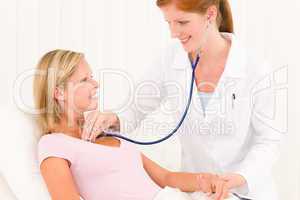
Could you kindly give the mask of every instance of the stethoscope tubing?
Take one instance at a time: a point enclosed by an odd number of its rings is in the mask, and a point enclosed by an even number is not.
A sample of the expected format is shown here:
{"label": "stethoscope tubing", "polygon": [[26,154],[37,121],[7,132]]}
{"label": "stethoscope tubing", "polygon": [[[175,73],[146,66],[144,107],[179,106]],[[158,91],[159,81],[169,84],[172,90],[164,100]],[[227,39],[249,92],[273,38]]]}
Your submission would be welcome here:
{"label": "stethoscope tubing", "polygon": [[195,63],[191,62],[192,70],[192,77],[190,86],[189,97],[187,104],[180,120],[176,127],[166,136],[158,140],[146,142],[139,141],[131,139],[125,136],[118,132],[116,132],[104,131],[104,134],[99,135],[98,137],[114,137],[122,139],[135,144],[142,145],[152,145],[160,143],[168,139],[174,135],[178,130],[181,126],[185,119],[189,109],[192,100],[193,92],[195,77],[195,70],[200,60],[200,56],[198,54],[195,61]]}

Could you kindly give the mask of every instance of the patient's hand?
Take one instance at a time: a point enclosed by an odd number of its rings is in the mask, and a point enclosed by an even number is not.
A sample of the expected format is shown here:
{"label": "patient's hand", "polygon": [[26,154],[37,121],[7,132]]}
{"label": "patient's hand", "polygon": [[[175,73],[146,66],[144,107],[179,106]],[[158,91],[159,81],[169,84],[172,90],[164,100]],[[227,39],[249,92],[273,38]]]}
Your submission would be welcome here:
{"label": "patient's hand", "polygon": [[199,185],[200,191],[201,191],[208,194],[210,196],[211,194],[215,194],[214,196],[214,200],[222,200],[228,197],[229,195],[229,188],[227,182],[218,176],[213,174],[207,173],[200,173],[197,177]]}

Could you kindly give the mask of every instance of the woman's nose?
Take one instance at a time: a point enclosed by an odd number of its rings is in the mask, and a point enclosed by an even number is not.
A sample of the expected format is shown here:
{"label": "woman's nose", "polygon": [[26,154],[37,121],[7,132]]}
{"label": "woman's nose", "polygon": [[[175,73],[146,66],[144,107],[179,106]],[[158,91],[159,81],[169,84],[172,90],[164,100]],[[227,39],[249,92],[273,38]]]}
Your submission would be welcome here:
{"label": "woman's nose", "polygon": [[180,34],[180,33],[177,26],[173,24],[170,24],[170,30],[172,39],[173,38],[178,38]]}
{"label": "woman's nose", "polygon": [[93,79],[92,78],[92,83],[95,88],[99,88],[99,84],[98,81],[97,81]]}

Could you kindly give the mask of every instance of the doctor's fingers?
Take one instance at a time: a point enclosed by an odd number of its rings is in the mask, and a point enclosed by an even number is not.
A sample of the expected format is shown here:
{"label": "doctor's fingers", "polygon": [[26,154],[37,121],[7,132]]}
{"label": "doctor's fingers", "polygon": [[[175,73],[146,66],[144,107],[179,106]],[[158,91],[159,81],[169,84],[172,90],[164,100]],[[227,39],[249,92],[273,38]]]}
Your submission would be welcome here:
{"label": "doctor's fingers", "polygon": [[227,197],[229,192],[228,187],[226,183],[227,182],[225,182],[221,180],[220,180],[216,182],[215,189],[215,200],[223,200]]}
{"label": "doctor's fingers", "polygon": [[222,197],[219,199],[223,199],[221,200],[228,198],[229,196],[229,188],[227,184],[225,183],[223,187]]}
{"label": "doctor's fingers", "polygon": [[89,113],[86,117],[83,128],[83,131],[81,137],[84,140],[89,140],[91,134],[98,117],[98,116],[97,112],[92,112],[94,113]]}
{"label": "doctor's fingers", "polygon": [[94,124],[93,129],[89,138],[91,140],[89,141],[95,142],[97,137],[100,135],[104,134],[104,131],[116,131],[116,132],[120,131],[120,121],[117,115],[113,113],[102,113],[98,112],[98,116],[96,121]]}
{"label": "doctor's fingers", "polygon": [[110,119],[110,115],[109,114],[99,113],[99,114],[96,121],[95,122],[90,135],[89,140],[93,142],[95,142],[97,137],[100,135],[104,134],[104,131],[107,131],[111,125],[112,123]]}
{"label": "doctor's fingers", "polygon": [[100,116],[99,115],[92,129],[89,139],[90,141],[95,142],[98,136],[103,135],[105,130],[106,132],[110,127],[110,125],[108,121]]}
{"label": "doctor's fingers", "polygon": [[210,195],[212,192],[212,181],[204,174],[198,174],[197,176],[197,180],[199,188],[200,191],[206,193],[208,195]]}
{"label": "doctor's fingers", "polygon": [[107,114],[103,115],[107,121],[107,127],[105,127],[114,131],[120,131],[120,121],[118,116],[114,113],[105,113]]}

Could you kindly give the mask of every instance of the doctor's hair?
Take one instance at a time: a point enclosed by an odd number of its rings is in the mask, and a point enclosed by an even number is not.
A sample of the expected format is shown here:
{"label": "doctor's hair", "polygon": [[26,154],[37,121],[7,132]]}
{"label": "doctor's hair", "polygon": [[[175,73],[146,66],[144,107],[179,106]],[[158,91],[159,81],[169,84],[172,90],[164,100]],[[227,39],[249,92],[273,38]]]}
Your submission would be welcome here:
{"label": "doctor's hair", "polygon": [[234,31],[234,27],[232,13],[230,5],[228,1],[229,0],[157,0],[156,3],[158,7],[162,7],[174,2],[175,3],[177,8],[183,11],[188,12],[193,12],[197,13],[204,14],[210,6],[216,6],[219,12],[218,11],[217,20],[217,24],[220,32],[224,32],[233,33]]}
{"label": "doctor's hair", "polygon": [[33,87],[33,91],[35,106],[38,112],[37,121],[40,129],[43,135],[53,132],[56,125],[60,122],[62,113],[62,109],[58,101],[54,96],[56,88],[64,89],[66,87],[66,83],[69,78],[74,72],[76,68],[84,56],[82,53],[72,51],[64,50],[57,49],[49,52],[44,55],[40,60],[37,66],[36,72],[34,76]]}

